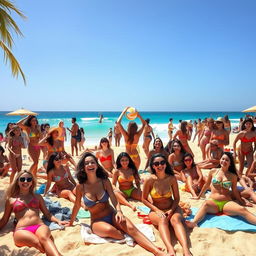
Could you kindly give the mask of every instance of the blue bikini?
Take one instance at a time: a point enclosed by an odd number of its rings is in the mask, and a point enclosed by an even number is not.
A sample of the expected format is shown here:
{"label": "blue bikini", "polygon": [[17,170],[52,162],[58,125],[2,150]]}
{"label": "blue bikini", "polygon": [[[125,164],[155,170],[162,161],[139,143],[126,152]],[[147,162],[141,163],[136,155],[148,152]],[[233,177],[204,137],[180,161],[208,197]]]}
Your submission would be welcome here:
{"label": "blue bikini", "polygon": [[[109,195],[107,191],[105,189],[104,192],[99,200],[95,201],[92,200],[87,197],[86,196],[86,195],[83,196],[83,200],[85,205],[89,208],[94,206],[99,203],[104,203],[108,201],[109,197]],[[113,213],[115,212],[111,212],[109,215],[105,216],[100,219],[97,219],[92,222],[101,221],[106,222],[112,225],[112,221]],[[103,186],[104,188],[104,185]]]}

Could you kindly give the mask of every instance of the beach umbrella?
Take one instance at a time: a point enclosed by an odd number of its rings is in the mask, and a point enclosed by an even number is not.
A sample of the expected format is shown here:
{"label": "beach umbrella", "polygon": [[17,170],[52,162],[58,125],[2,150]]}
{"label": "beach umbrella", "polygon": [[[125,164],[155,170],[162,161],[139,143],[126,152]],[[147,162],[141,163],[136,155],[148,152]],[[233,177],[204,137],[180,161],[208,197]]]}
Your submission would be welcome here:
{"label": "beach umbrella", "polygon": [[29,110],[21,108],[22,109],[19,109],[15,111],[8,113],[5,115],[12,116],[16,116],[31,115],[38,115],[38,113],[33,112]]}
{"label": "beach umbrella", "polygon": [[256,112],[256,106],[252,106],[254,107],[251,107],[242,111],[243,112]]}

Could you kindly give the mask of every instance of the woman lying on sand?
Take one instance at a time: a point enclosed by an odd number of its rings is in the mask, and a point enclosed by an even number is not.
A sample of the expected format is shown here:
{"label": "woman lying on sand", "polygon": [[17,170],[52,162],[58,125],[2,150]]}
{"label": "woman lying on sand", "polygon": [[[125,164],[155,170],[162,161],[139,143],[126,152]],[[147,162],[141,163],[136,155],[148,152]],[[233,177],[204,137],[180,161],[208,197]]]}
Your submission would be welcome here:
{"label": "woman lying on sand", "polygon": [[[177,181],[172,170],[172,169],[164,155],[160,154],[156,154],[151,157],[150,164],[152,174],[145,182],[143,187],[142,200],[145,205],[151,209],[149,216],[150,221],[155,225],[158,226],[158,230],[170,256],[174,256],[175,252],[171,242],[170,230],[171,226],[174,228],[175,234],[181,245],[185,256],[191,256],[188,246],[188,241],[185,229],[183,223],[182,211],[178,204],[180,199]],[[148,199],[150,194],[152,201]]]}
{"label": "woman lying on sand", "polygon": [[[98,163],[97,159],[91,152],[85,152],[82,156],[77,166],[77,176],[79,183],[76,188],[76,201],[74,205],[70,222],[71,226],[75,219],[81,204],[81,198],[89,209],[91,216],[91,226],[93,233],[94,233],[101,237],[108,237],[120,240],[125,238],[124,233],[128,234],[141,246],[155,255],[160,256],[168,256],[153,244],[136,228],[132,222],[123,215],[119,204],[115,196],[110,182],[108,179],[108,175]],[[114,207],[113,209],[109,202],[109,197]]]}
{"label": "woman lying on sand", "polygon": [[50,214],[45,205],[43,198],[39,195],[34,194],[34,190],[36,186],[36,182],[34,178],[30,172],[22,171],[17,174],[13,182],[9,187],[7,193],[7,197],[4,214],[0,222],[0,230],[6,225],[9,219],[12,212],[14,212],[17,222],[15,229],[13,233],[13,238],[16,246],[21,247],[23,246],[34,247],[42,253],[53,256],[59,256],[61,255],[56,247],[52,238],[51,233],[48,227],[42,221],[39,216],[39,211],[41,211],[47,218],[50,221],[56,222],[60,225],[65,225],[69,222],[61,221]]}
{"label": "woman lying on sand", "polygon": [[[203,204],[191,222],[189,221],[186,222],[187,226],[191,228],[195,227],[203,219],[207,213],[217,214],[216,213],[222,212],[227,215],[234,216],[241,216],[245,218],[249,223],[256,225],[256,216],[249,212],[246,208],[240,205],[248,205],[241,197],[237,189],[237,174],[235,164],[232,156],[229,152],[225,152],[222,157],[220,161],[221,168],[217,169],[210,170],[207,181],[197,198],[198,199],[204,194],[210,186],[211,192],[210,197]],[[232,200],[230,188],[232,192],[239,204]]]}

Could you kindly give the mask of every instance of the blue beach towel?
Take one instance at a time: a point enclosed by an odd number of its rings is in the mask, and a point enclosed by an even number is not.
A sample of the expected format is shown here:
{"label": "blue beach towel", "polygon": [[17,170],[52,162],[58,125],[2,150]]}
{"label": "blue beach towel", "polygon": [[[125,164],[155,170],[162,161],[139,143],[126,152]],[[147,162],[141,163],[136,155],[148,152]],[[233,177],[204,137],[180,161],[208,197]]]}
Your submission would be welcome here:
{"label": "blue beach towel", "polygon": [[137,209],[147,214],[151,213],[150,212],[150,208],[149,208],[146,206],[137,206]]}
{"label": "blue beach towel", "polygon": [[[218,228],[227,231],[241,231],[256,232],[256,225],[249,224],[244,218],[236,216],[232,216],[223,215],[219,216],[207,214],[205,217],[198,225],[201,228]],[[199,208],[191,208],[192,212],[190,216],[185,219],[187,220],[192,220],[197,212]]]}

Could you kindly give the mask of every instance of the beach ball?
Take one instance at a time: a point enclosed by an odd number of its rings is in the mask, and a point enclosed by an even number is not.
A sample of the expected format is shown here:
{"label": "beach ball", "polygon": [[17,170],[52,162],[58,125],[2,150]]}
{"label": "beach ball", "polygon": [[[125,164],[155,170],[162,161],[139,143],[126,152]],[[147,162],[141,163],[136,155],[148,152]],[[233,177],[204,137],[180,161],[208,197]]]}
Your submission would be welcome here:
{"label": "beach ball", "polygon": [[132,120],[134,120],[137,116],[137,110],[135,108],[131,107],[127,109],[126,114],[127,119]]}

